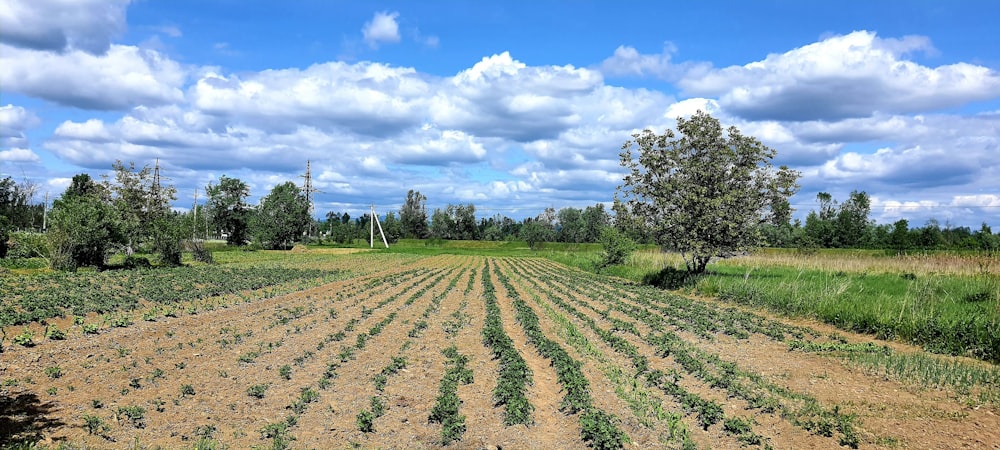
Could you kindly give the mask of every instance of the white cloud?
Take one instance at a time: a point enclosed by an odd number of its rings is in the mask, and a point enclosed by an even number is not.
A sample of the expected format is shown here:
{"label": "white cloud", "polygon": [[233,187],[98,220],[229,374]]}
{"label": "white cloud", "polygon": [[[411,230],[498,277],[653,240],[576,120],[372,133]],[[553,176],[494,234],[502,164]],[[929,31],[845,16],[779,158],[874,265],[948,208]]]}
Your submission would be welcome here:
{"label": "white cloud", "polygon": [[52,51],[79,50],[94,54],[105,53],[110,47],[112,39],[123,33],[126,27],[126,10],[130,0],[6,0],[0,11],[0,26],[5,44],[30,49]]}
{"label": "white cloud", "polygon": [[40,121],[38,117],[23,107],[9,104],[4,106],[0,106],[0,148],[25,147],[29,144],[25,131],[39,125]]}
{"label": "white cloud", "polygon": [[365,24],[362,30],[364,41],[372,48],[378,48],[379,44],[384,43],[398,43],[400,40],[399,27],[396,20],[399,16],[399,12],[388,12],[384,11],[375,13],[373,19]]}
{"label": "white cloud", "polygon": [[181,89],[187,77],[186,71],[178,63],[155,51],[131,46],[112,45],[104,55],[96,55],[74,50],[63,53],[54,53],[17,48],[0,43],[0,85],[9,90],[67,105],[85,109],[109,110],[122,109],[140,105],[156,105],[183,101],[184,96]]}
{"label": "white cloud", "polygon": [[305,124],[325,128],[334,127],[365,134],[390,134],[419,123],[425,114],[423,105],[431,90],[428,82],[413,69],[392,67],[376,63],[345,64],[339,61],[311,66],[304,70],[295,69],[273,70],[240,76],[209,73],[201,77],[191,89],[191,99],[195,106],[205,112],[273,129],[286,129]]}
{"label": "white cloud", "polygon": [[19,148],[0,151],[0,161],[17,162],[36,162],[40,160],[37,154],[29,149]]}
{"label": "white cloud", "polygon": [[906,54],[915,51],[932,51],[929,40],[921,37],[908,37],[900,40],[879,38],[872,32],[858,31],[844,36],[836,36],[780,54],[770,54],[764,60],[687,76],[678,83],[688,94],[718,96],[720,105],[731,113],[753,120],[769,119],[798,121],[817,120],[834,120],[870,116],[877,113],[906,113],[937,110],[1000,97],[1000,74],[986,67],[965,63],[959,63],[930,68],[905,59]]}

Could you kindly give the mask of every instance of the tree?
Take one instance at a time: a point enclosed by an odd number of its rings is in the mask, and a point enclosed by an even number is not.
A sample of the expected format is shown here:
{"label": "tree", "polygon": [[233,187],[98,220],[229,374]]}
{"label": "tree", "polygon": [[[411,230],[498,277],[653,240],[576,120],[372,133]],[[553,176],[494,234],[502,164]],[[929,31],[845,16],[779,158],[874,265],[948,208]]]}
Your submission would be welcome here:
{"label": "tree", "polygon": [[85,173],[73,177],[71,184],[60,198],[54,201],[50,217],[50,228],[48,235],[52,246],[51,265],[56,270],[73,270],[82,266],[103,266],[108,252],[112,244],[120,241],[114,210],[111,204],[111,195],[106,186],[96,183]]}
{"label": "tree", "polygon": [[551,226],[547,224],[542,220],[529,218],[525,220],[521,228],[520,233],[521,239],[527,242],[531,250],[538,249],[543,242],[551,241],[554,235],[554,231]]}
{"label": "tree", "polygon": [[865,192],[851,191],[849,199],[840,205],[835,221],[836,245],[840,247],[849,248],[857,247],[861,244],[867,228],[871,225],[869,218],[871,209],[869,196]]}
{"label": "tree", "polygon": [[905,219],[900,219],[892,225],[892,230],[888,237],[888,243],[890,247],[898,252],[902,252],[910,248],[911,244],[908,226],[908,221]]}
{"label": "tree", "polygon": [[237,178],[229,178],[224,175],[220,178],[219,184],[214,186],[210,184],[205,188],[208,196],[208,204],[211,216],[211,221],[215,229],[225,233],[228,245],[243,245],[247,242],[248,232],[248,226],[251,210],[246,200],[250,192],[247,184]]}
{"label": "tree", "polygon": [[660,136],[650,130],[635,134],[622,147],[621,164],[628,170],[618,190],[634,214],[642,219],[645,226],[653,231],[659,245],[679,250],[690,273],[703,273],[711,257],[729,257],[759,246],[761,240],[760,225],[773,219],[775,201],[797,190],[795,183],[799,174],[782,165],[776,172],[770,163],[776,152],[753,137],[744,135],[735,127],[731,127],[724,133],[719,121],[706,113],[699,111],[689,119],[677,118],[678,139],[670,129]]}
{"label": "tree", "polygon": [[585,208],[582,214],[582,218],[584,226],[582,242],[597,242],[601,241],[602,232],[604,228],[611,224],[610,216],[605,209],[604,204],[599,203],[593,206],[589,206]]}
{"label": "tree", "polygon": [[427,198],[418,191],[411,190],[408,191],[405,203],[400,211],[400,219],[403,235],[407,238],[411,238],[422,239],[427,237],[429,233],[427,221],[428,217],[425,205]]}
{"label": "tree", "polygon": [[309,212],[310,206],[305,194],[298,186],[291,182],[286,182],[274,187],[270,193],[262,199],[259,207],[253,217],[253,230],[258,242],[265,247],[273,249],[288,249],[303,236],[310,222]]}
{"label": "tree", "polygon": [[582,211],[576,208],[569,207],[558,210],[557,217],[559,225],[557,235],[557,240],[561,242],[574,243],[584,242],[585,234],[585,225],[583,218]]}
{"label": "tree", "polygon": [[436,239],[453,239],[454,221],[447,211],[436,208],[431,218],[430,235]]}

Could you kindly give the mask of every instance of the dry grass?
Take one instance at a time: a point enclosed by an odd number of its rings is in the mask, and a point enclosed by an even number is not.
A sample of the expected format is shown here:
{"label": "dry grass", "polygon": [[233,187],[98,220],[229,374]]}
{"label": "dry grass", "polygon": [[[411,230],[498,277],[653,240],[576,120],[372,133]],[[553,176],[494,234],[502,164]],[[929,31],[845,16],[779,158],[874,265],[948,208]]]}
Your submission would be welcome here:
{"label": "dry grass", "polygon": [[811,254],[781,249],[766,249],[753,254],[728,260],[722,264],[750,267],[774,266],[854,273],[911,273],[919,275],[933,274],[952,275],[971,275],[1000,274],[1000,259],[995,255],[980,255],[945,253],[933,253],[890,256],[867,250],[847,250],[819,251]]}
{"label": "dry grass", "polygon": [[[940,252],[889,256],[879,251],[865,250],[821,250],[809,253],[805,253],[790,249],[763,249],[750,255],[721,260],[714,260],[717,264],[750,268],[783,267],[851,273],[911,273],[917,275],[939,274],[944,275],[1000,275],[1000,256],[985,254],[964,254]],[[663,252],[655,248],[646,248],[634,252],[627,266],[649,270],[667,267],[684,268],[684,263],[679,253]]]}

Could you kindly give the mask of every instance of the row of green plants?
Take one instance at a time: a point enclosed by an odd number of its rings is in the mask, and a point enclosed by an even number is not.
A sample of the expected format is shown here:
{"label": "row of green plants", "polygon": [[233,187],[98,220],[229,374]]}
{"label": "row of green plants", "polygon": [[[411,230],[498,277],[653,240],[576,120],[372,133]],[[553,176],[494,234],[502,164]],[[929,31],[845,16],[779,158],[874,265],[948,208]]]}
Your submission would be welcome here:
{"label": "row of green plants", "polygon": [[500,309],[497,301],[496,292],[490,276],[490,264],[487,259],[482,274],[483,297],[486,311],[483,333],[483,344],[492,350],[494,358],[499,361],[499,371],[498,382],[493,394],[494,406],[505,406],[504,425],[509,426],[519,424],[529,424],[533,422],[531,416],[534,409],[526,397],[527,386],[532,383],[532,372],[523,358],[513,346],[513,342],[503,329]]}
{"label": "row of green plants", "polygon": [[[583,356],[595,361],[602,372],[612,383],[619,398],[626,402],[640,423],[648,427],[654,427],[656,422],[664,422],[668,430],[667,439],[677,441],[683,449],[688,450],[697,448],[683,422],[680,414],[663,410],[662,400],[656,396],[640,381],[641,374],[649,370],[648,359],[640,353],[637,347],[614,332],[599,327],[594,319],[588,316],[566,302],[552,291],[548,283],[544,288],[538,277],[530,276],[521,268],[508,265],[523,283],[530,284],[528,291],[534,300],[543,310],[548,318],[556,325],[559,336],[572,346]],[[633,372],[623,368],[619,362],[609,358],[589,341],[569,319],[550,305],[555,305],[588,326],[593,331],[613,350],[627,357],[633,364]],[[532,291],[533,286],[534,291],[544,294],[547,301]],[[616,322],[613,327],[622,325]]]}
{"label": "row of green plants", "polygon": [[0,326],[18,325],[66,315],[85,315],[91,312],[102,313],[137,309],[142,301],[171,305],[181,302],[227,294],[233,294],[305,279],[320,279],[326,283],[337,277],[344,277],[342,273],[316,269],[306,270],[279,268],[239,268],[216,266],[200,266],[149,270],[64,273],[14,277],[0,277]]}
{"label": "row of green plants", "polygon": [[581,413],[579,418],[583,440],[593,447],[600,449],[613,449],[622,448],[630,442],[626,433],[616,426],[621,421],[612,414],[607,413],[594,405],[589,390],[589,382],[581,370],[582,364],[571,356],[556,342],[546,337],[542,330],[537,316],[529,305],[521,299],[517,291],[497,265],[494,265],[494,272],[501,284],[505,287],[508,298],[512,299],[516,317],[527,335],[529,341],[543,357],[550,360],[559,381],[565,392],[559,408],[567,414]]}
{"label": "row of green plants", "polygon": [[[640,322],[651,331],[640,337],[657,350],[658,356],[671,358],[678,363],[683,370],[713,388],[726,390],[728,396],[744,399],[750,409],[757,409],[768,414],[778,412],[794,424],[818,435],[832,436],[835,430],[841,434],[840,443],[852,447],[859,445],[859,438],[853,424],[855,418],[836,409],[825,409],[813,398],[769,383],[757,374],[741,369],[735,363],[723,360],[719,357],[683,340],[667,327],[672,326],[664,315],[652,312],[643,306],[621,300],[634,300],[644,291],[648,294],[646,299],[655,302],[662,297],[667,302],[672,295],[648,288],[606,284],[597,287],[593,282],[582,283],[574,276],[583,274],[563,272],[563,276],[557,281],[554,275],[558,270],[537,268],[536,274],[553,276],[548,284],[561,284],[584,297],[601,301],[605,306],[619,304],[615,309]],[[687,403],[707,414],[698,416],[701,423],[713,422],[714,408],[691,398],[687,398]],[[657,373],[651,379],[647,374],[647,380],[651,383],[666,388],[665,392],[669,394],[676,392],[683,404],[686,396],[673,386],[663,386],[662,376]],[[680,378],[678,373],[672,384],[676,385]],[[602,310],[591,306],[596,313]],[[753,438],[752,434],[743,438]]]}
{"label": "row of green plants", "polygon": [[[979,404],[1000,403],[1000,384],[992,381],[1000,379],[1000,369],[964,361],[915,353],[897,352],[886,346],[870,344],[851,344],[855,351],[825,351],[821,353],[844,358],[850,362],[870,372],[931,387],[950,387],[960,394],[972,393]],[[680,321],[672,315],[684,315],[684,310],[693,308],[707,311],[708,318],[716,317],[723,321],[736,320],[742,329],[752,334],[759,334],[773,340],[787,342],[790,349],[801,351],[835,347],[844,339],[836,335],[825,336],[808,327],[790,325],[731,307],[724,307],[667,293],[651,288],[639,288],[626,284],[616,283],[620,288],[632,290],[630,301],[637,303],[650,310],[654,316],[679,330],[691,332],[706,340],[712,340],[711,325]],[[596,283],[602,282],[599,276],[583,272],[553,271],[550,276],[564,275],[561,279],[564,285],[570,277],[583,277]],[[612,302],[609,309],[594,309],[604,317],[612,309],[625,313],[632,308],[629,304],[619,305]],[[609,291],[605,289],[588,289],[585,294],[597,299],[609,300]],[[553,288],[559,290],[559,284],[554,284]],[[740,338],[737,333],[729,336]]]}
{"label": "row of green plants", "polygon": [[447,445],[454,441],[460,440],[466,429],[465,416],[459,413],[459,409],[462,402],[457,395],[458,386],[471,384],[474,380],[474,375],[472,370],[466,367],[469,361],[469,357],[459,353],[456,346],[452,345],[443,350],[443,354],[447,359],[445,363],[446,371],[439,384],[439,394],[428,418],[429,422],[442,424],[441,437],[441,445]]}

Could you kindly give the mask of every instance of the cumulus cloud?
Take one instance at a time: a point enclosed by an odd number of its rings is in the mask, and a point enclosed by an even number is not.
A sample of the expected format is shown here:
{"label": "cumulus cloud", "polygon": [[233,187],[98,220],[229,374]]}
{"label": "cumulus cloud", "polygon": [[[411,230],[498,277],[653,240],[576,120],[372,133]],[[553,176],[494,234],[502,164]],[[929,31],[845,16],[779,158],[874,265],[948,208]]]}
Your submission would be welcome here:
{"label": "cumulus cloud", "polygon": [[575,101],[586,96],[601,85],[603,80],[600,74],[592,70],[570,66],[551,66],[531,67],[512,58],[508,52],[484,58],[472,67],[459,73],[442,84],[438,93],[430,101],[429,112],[433,121],[446,128],[461,129],[480,136],[499,137],[523,142],[554,137],[560,132],[579,123],[581,119],[574,109]]}
{"label": "cumulus cloud", "polygon": [[96,55],[77,50],[55,53],[19,48],[0,44],[0,83],[4,88],[27,95],[82,109],[113,110],[125,109],[140,105],[158,105],[183,101],[182,89],[187,76],[185,69],[181,65],[156,51],[132,46],[111,45],[105,54]]}
{"label": "cumulus cloud", "polygon": [[20,106],[8,104],[4,106],[0,106],[0,147],[6,148],[15,147],[25,147],[29,143],[25,133],[27,129],[37,126],[40,122],[38,118],[31,112]]}
{"label": "cumulus cloud", "polygon": [[108,50],[113,39],[123,33],[126,28],[126,9],[131,0],[6,0],[4,8],[0,8],[0,27],[3,31],[3,37],[6,44],[23,48],[48,51],[78,50],[94,54],[102,54]]}
{"label": "cumulus cloud", "polygon": [[40,160],[37,154],[29,149],[19,148],[15,148],[13,149],[0,151],[0,161],[17,162],[36,162]]}
{"label": "cumulus cloud", "polygon": [[1000,74],[986,67],[965,63],[959,63],[930,68],[906,59],[907,54],[916,51],[934,51],[928,39],[920,37],[898,39],[881,39],[871,32],[859,31],[846,35],[833,37],[780,54],[770,54],[765,59],[740,66],[733,66],[684,77],[678,83],[688,94],[718,96],[720,104],[732,113],[751,120],[785,120],[790,121],[835,120],[870,116],[877,113],[906,113],[937,110],[995,98],[1000,94]]}
{"label": "cumulus cloud", "polygon": [[377,48],[382,43],[398,43],[400,40],[399,26],[396,20],[399,16],[399,12],[388,12],[384,11],[375,13],[371,21],[366,22],[362,30],[364,41],[372,48]]}
{"label": "cumulus cloud", "polygon": [[383,64],[366,62],[355,64],[333,62],[311,66],[304,70],[294,69],[272,70],[240,76],[207,73],[198,80],[190,91],[192,103],[205,112],[277,130],[307,124],[319,127],[338,127],[357,133],[372,135],[383,135],[395,133],[406,127],[417,125],[423,118],[424,104],[430,90],[428,82],[413,69],[391,67]]}

